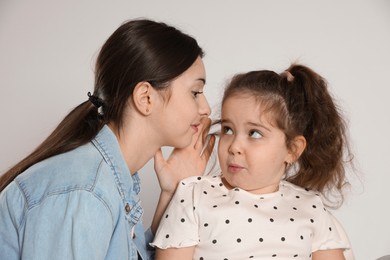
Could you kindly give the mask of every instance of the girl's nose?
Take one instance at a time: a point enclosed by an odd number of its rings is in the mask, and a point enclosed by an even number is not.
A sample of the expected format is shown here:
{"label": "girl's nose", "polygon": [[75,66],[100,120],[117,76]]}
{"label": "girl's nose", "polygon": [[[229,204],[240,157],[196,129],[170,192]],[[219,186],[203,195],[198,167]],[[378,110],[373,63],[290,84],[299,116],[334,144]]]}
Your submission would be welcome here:
{"label": "girl's nose", "polygon": [[233,155],[238,155],[242,154],[242,148],[240,143],[237,137],[235,137],[232,142],[229,146],[228,152]]}

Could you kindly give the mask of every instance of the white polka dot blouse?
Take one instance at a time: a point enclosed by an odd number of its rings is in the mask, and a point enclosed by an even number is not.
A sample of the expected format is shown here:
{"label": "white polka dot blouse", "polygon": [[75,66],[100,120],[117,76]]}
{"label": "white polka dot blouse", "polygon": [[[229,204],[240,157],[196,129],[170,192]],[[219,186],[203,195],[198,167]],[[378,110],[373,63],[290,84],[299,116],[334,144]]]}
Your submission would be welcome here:
{"label": "white polka dot blouse", "polygon": [[180,183],[175,194],[162,219],[154,240],[151,245],[159,248],[195,246],[194,260],[208,260],[269,259],[311,259],[312,251],[350,247],[341,240],[329,212],[324,206],[320,197],[314,191],[309,191],[285,181],[281,181],[278,192],[259,195],[248,192],[239,188],[227,189],[223,184],[219,176],[189,177]]}

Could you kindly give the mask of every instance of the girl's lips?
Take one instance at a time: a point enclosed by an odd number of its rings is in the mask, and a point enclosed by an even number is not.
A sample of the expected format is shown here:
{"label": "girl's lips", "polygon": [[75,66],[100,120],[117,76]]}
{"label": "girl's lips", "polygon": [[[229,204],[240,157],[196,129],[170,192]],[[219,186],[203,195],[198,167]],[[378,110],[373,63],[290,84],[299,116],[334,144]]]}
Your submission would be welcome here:
{"label": "girl's lips", "polygon": [[242,170],[243,169],[245,168],[241,166],[236,164],[229,164],[228,166],[228,170],[231,172],[238,172]]}

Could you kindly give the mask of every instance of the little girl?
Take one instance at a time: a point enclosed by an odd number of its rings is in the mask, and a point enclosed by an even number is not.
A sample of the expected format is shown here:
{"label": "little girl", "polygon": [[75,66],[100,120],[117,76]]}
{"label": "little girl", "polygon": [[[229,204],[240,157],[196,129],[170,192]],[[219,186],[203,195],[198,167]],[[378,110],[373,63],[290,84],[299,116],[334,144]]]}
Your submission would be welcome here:
{"label": "little girl", "polygon": [[195,259],[199,260],[234,259],[344,259],[343,250],[349,247],[348,243],[344,242],[337,231],[334,220],[323,201],[330,202],[329,191],[336,191],[341,194],[342,187],[346,184],[344,160],[348,148],[344,122],[328,90],[324,79],[306,66],[293,64],[281,74],[265,70],[236,75],[227,87],[223,96],[221,116],[221,130],[218,148],[218,157],[222,174],[217,176],[190,177],[180,183],[174,197],[162,218],[160,225],[152,245],[157,247],[157,259]]}

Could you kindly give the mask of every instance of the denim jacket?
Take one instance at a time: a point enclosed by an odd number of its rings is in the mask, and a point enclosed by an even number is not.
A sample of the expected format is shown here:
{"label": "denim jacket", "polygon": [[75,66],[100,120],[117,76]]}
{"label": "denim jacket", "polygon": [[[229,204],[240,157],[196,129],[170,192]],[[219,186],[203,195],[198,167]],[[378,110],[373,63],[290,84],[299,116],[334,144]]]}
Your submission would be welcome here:
{"label": "denim jacket", "polygon": [[108,127],[104,126],[95,138],[90,142],[71,151],[49,158],[34,165],[21,174],[0,193],[0,259],[8,260],[21,259],[51,260],[70,259],[88,260],[111,259],[119,260],[130,259],[153,259],[152,250],[147,244],[153,239],[149,229],[145,234],[141,218],[143,213],[138,194],[140,190],[139,178],[137,173],[131,175],[121,153],[116,137]]}

